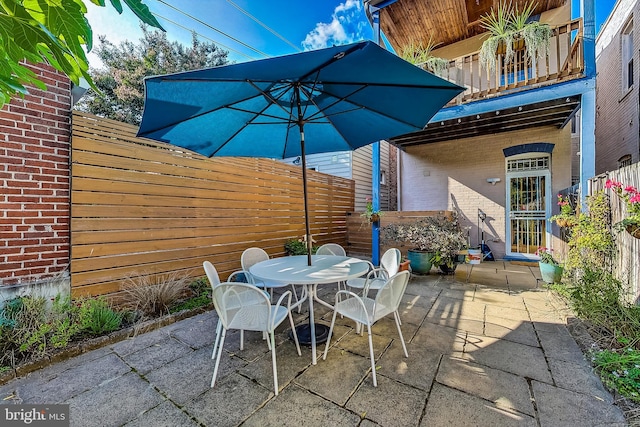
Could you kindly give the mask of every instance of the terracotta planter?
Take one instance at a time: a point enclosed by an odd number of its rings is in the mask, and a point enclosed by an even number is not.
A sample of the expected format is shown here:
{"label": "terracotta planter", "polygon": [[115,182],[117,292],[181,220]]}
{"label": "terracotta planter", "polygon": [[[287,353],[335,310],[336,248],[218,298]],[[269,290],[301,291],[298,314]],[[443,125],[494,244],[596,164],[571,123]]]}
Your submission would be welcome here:
{"label": "terracotta planter", "polygon": [[410,269],[410,261],[408,260],[405,261],[400,263],[399,270],[397,271],[409,271]]}
{"label": "terracotta planter", "polygon": [[[523,50],[525,49],[525,45],[524,38],[519,37],[514,39],[512,44],[513,50],[514,52],[518,51]],[[506,52],[506,46],[503,40],[498,45],[497,49],[496,50],[496,54],[499,54],[504,55]]]}
{"label": "terracotta planter", "polygon": [[370,222],[373,223],[377,222],[381,219],[380,218],[379,214],[374,214],[376,213],[372,214],[371,214],[370,218]]}

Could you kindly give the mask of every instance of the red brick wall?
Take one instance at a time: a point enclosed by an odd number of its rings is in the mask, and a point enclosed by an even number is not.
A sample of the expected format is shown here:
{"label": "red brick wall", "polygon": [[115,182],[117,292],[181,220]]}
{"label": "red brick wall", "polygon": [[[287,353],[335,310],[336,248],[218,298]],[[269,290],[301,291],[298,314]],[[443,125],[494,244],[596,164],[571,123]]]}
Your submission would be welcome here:
{"label": "red brick wall", "polygon": [[69,262],[70,180],[70,137],[71,85],[68,78],[47,65],[41,64],[30,67],[48,87],[47,91],[32,88],[23,99],[18,96],[0,110],[0,199],[2,207],[0,214],[0,285],[7,285],[30,282],[53,276],[67,268]]}

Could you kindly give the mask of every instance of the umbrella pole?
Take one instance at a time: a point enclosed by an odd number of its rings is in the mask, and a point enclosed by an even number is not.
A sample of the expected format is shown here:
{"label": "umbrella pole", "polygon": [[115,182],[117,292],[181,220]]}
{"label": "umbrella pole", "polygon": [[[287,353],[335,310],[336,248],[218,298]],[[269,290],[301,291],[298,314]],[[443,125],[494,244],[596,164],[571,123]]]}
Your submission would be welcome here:
{"label": "umbrella pole", "polygon": [[304,133],[301,129],[301,148],[302,152],[301,156],[302,162],[303,187],[304,201],[304,209],[305,223],[306,235],[307,251],[308,265],[311,266],[311,256],[313,243],[312,238],[310,231],[309,215],[308,210],[307,180],[306,158],[304,150]]}
{"label": "umbrella pole", "polygon": [[305,225],[306,235],[307,250],[308,266],[312,265],[311,259],[312,247],[313,243],[310,231],[307,188],[307,174],[305,148],[304,127],[304,122],[302,113],[300,93],[299,90],[299,84],[294,86],[294,94],[297,103],[298,121],[298,125],[300,130],[301,152],[302,168],[303,186],[304,208]]}

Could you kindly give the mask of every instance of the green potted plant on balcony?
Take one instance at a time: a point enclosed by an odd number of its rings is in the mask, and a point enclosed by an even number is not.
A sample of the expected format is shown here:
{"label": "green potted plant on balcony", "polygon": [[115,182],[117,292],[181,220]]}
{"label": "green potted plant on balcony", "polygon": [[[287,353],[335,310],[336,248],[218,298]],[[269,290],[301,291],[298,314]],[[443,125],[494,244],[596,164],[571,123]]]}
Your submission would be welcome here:
{"label": "green potted plant on balcony", "polygon": [[407,45],[403,46],[400,51],[400,57],[405,60],[413,64],[442,78],[446,78],[449,65],[449,60],[440,57],[434,56],[432,52],[439,44],[434,41],[432,37],[425,43],[412,41]]}
{"label": "green potted plant on balcony", "polygon": [[480,25],[489,32],[489,36],[483,43],[479,55],[479,62],[490,71],[495,69],[497,65],[497,55],[501,52],[504,56],[504,63],[511,62],[517,50],[525,49],[526,57],[531,63],[532,68],[535,69],[538,56],[544,56],[548,55],[549,42],[553,34],[549,25],[535,21],[528,22],[535,8],[536,3],[532,1],[522,8],[501,2],[496,9],[492,8],[488,14],[481,17]]}

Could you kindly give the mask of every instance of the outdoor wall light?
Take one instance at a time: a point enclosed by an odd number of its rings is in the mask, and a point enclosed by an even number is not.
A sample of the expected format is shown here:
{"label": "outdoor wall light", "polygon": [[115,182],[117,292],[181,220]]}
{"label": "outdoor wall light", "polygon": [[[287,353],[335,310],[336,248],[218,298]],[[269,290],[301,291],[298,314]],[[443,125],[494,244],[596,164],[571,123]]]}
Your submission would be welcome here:
{"label": "outdoor wall light", "polygon": [[494,185],[502,180],[499,178],[487,178],[486,181],[491,184]]}

